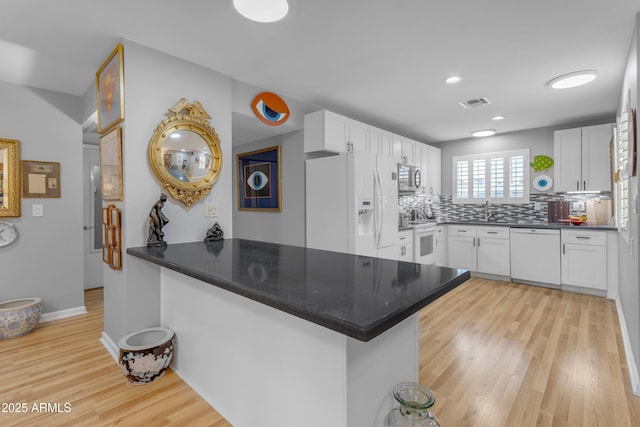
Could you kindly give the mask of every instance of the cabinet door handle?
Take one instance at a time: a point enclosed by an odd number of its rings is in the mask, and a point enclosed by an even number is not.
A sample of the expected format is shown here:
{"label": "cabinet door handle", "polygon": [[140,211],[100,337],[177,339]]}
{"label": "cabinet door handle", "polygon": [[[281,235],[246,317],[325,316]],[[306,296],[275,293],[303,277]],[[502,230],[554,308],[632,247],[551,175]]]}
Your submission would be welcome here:
{"label": "cabinet door handle", "polygon": [[496,231],[488,231],[487,234],[498,234],[498,232]]}
{"label": "cabinet door handle", "polygon": [[565,244],[563,244],[562,249],[562,253],[564,254],[566,253],[566,249]]}
{"label": "cabinet door handle", "polygon": [[466,230],[456,230],[459,232],[465,233],[468,231]]}
{"label": "cabinet door handle", "polygon": [[590,237],[588,236],[576,236],[576,239],[590,239]]}
{"label": "cabinet door handle", "polygon": [[477,247],[480,247],[480,238],[477,238]]}
{"label": "cabinet door handle", "polygon": [[474,236],[473,241],[473,247],[477,246],[476,245],[476,239]]}
{"label": "cabinet door handle", "polygon": [[580,190],[579,185],[579,181],[577,181],[576,184],[576,190],[579,191]]}

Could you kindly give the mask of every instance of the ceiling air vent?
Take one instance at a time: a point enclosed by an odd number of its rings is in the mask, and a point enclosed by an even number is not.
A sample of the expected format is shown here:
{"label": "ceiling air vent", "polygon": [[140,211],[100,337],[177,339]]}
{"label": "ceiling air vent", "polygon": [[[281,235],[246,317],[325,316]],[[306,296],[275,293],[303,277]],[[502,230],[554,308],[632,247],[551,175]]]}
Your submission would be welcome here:
{"label": "ceiling air vent", "polygon": [[467,109],[477,107],[492,103],[485,97],[481,97],[479,98],[471,99],[466,101],[460,102],[459,103],[463,108]]}

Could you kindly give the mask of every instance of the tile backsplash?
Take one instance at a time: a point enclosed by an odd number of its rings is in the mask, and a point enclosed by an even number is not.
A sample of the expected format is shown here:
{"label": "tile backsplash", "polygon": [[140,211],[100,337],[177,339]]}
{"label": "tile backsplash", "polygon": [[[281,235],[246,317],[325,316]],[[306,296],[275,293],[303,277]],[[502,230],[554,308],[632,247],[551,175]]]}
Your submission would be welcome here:
{"label": "tile backsplash", "polygon": [[[611,200],[610,193],[600,194],[530,194],[530,203],[520,204],[490,204],[490,209],[498,222],[530,221],[547,222],[549,218],[547,201],[563,201],[571,203],[570,214],[581,214],[586,212],[587,201],[594,200]],[[414,208],[418,218],[426,218],[429,204],[435,220],[440,221],[474,221],[485,220],[485,204],[452,204],[452,195],[442,195],[429,197],[419,196],[399,196],[399,209],[409,215]]]}

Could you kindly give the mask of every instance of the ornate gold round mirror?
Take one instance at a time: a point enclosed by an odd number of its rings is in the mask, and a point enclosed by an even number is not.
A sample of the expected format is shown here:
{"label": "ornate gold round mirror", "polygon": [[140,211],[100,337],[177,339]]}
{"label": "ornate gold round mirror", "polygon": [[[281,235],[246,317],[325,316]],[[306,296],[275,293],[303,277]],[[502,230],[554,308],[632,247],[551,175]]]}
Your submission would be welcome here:
{"label": "ornate gold round mirror", "polygon": [[149,159],[154,173],[171,196],[189,206],[206,196],[219,176],[222,165],[222,156],[219,137],[209,122],[210,117],[198,100],[191,104],[183,97],[175,106],[169,109],[168,118],[160,123],[152,137],[149,147]]}

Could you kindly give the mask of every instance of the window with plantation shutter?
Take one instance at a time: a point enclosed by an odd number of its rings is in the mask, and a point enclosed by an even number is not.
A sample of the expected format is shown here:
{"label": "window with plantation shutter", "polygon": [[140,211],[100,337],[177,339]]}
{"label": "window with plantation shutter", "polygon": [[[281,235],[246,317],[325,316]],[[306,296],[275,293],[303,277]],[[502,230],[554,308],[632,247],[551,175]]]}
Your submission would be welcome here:
{"label": "window with plantation shutter", "polygon": [[629,121],[633,119],[630,114],[627,106],[626,111],[623,112],[617,121],[617,127],[614,132],[615,138],[614,142],[615,146],[616,162],[615,180],[616,182],[615,188],[616,216],[618,229],[620,235],[628,244],[630,240],[629,209],[630,203],[630,181],[631,171],[629,147]]}
{"label": "window with plantation shutter", "polygon": [[483,203],[488,200],[493,203],[529,203],[529,150],[518,150],[466,156],[453,156],[453,187],[454,191],[453,198],[453,203]]}

